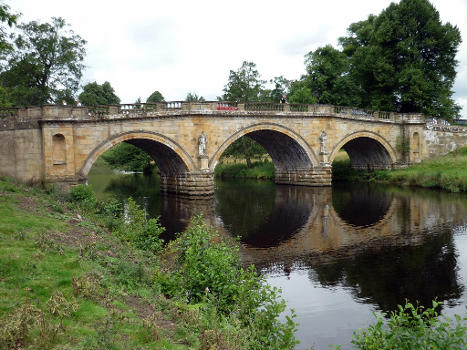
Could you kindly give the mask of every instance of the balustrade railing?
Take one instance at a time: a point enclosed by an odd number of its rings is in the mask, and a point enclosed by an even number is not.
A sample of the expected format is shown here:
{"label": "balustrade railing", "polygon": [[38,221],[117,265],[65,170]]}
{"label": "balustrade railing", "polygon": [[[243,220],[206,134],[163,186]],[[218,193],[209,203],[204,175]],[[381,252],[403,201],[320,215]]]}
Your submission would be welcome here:
{"label": "balustrade railing", "polygon": [[248,111],[283,111],[284,109],[285,104],[281,104],[265,102],[248,102],[246,103],[245,104],[245,110]]}
{"label": "balustrade railing", "polygon": [[[427,118],[419,114],[403,114],[390,112],[374,111],[369,109],[348,107],[344,106],[296,104],[282,104],[271,102],[247,102],[243,103],[239,102],[219,101],[188,102],[182,101],[171,101],[169,102],[124,104],[105,106],[65,106],[55,105],[47,106],[47,112],[44,108],[43,116],[55,118],[62,116],[75,117],[79,118],[82,117],[105,118],[112,115],[122,115],[126,118],[154,113],[189,111],[193,113],[211,111],[265,112],[304,113],[309,116],[336,115],[347,118],[368,118],[398,122],[403,120],[407,122],[417,123]],[[21,117],[34,116],[34,118],[40,118],[40,113],[37,109],[43,107],[31,107],[19,108],[13,107],[11,108],[0,108],[0,118],[20,116]],[[59,112],[62,108],[69,112]]]}

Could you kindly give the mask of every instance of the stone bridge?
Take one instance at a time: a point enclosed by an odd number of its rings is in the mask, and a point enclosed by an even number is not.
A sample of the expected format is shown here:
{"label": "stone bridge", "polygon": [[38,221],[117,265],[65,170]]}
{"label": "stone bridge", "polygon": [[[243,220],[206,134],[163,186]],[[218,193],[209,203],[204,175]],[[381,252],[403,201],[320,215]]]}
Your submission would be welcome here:
{"label": "stone bridge", "polygon": [[214,191],[214,169],[224,151],[237,139],[247,136],[261,144],[268,152],[275,166],[275,183],[311,186],[329,186],[332,179],[331,164],[340,149],[346,149],[353,167],[363,169],[375,169],[403,167],[433,156],[442,155],[467,144],[467,131],[465,127],[451,126],[420,114],[400,114],[326,105],[283,105],[271,103],[185,102],[165,102],[153,104],[134,104],[92,107],[52,106],[0,109],[0,175],[11,176],[23,182],[47,182],[67,184],[85,183],[93,163],[106,151],[122,141],[132,144],[148,153],[159,166],[161,177],[161,191],[188,195],[212,195]]}

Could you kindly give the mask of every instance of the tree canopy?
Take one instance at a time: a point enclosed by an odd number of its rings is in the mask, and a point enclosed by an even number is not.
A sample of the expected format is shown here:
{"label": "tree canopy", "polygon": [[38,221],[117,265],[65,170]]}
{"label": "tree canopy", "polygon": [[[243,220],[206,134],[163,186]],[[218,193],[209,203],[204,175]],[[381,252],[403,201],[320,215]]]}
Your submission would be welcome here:
{"label": "tree canopy", "polygon": [[448,23],[442,23],[438,12],[428,0],[402,0],[397,4],[393,3],[377,16],[371,15],[365,20],[351,24],[348,28],[348,35],[339,39],[342,50],[336,49],[329,45],[322,47],[305,55],[306,73],[299,81],[292,83],[289,101],[303,103],[323,103],[361,107],[371,109],[393,111],[404,113],[417,112],[450,120],[458,117],[460,108],[452,99],[452,89],[456,73],[455,69],[457,64],[455,57],[461,40],[459,29]]}
{"label": "tree canopy", "polygon": [[34,21],[18,26],[19,33],[14,34],[12,43],[13,49],[8,53],[6,70],[0,76],[0,81],[3,87],[7,88],[9,92],[9,97],[13,105],[23,106],[28,105],[41,105],[65,100],[69,103],[74,103],[74,95],[77,91],[84,66],[85,45],[86,41],[69,29],[64,19],[60,18],[52,18],[51,23],[41,23]]}
{"label": "tree canopy", "polygon": [[256,63],[244,61],[241,67],[236,71],[230,70],[228,81],[223,90],[224,92],[222,99],[226,101],[237,101],[239,102],[256,101],[260,100],[262,90],[264,90],[264,85],[265,81],[260,79],[260,74],[256,68]]}
{"label": "tree canopy", "polygon": [[96,82],[86,84],[83,89],[79,96],[79,100],[82,104],[88,106],[105,105],[120,104],[120,98],[116,94],[110,83],[106,81],[101,86]]}
{"label": "tree canopy", "polygon": [[146,103],[152,103],[163,102],[165,101],[163,96],[160,92],[156,90],[147,98]]}

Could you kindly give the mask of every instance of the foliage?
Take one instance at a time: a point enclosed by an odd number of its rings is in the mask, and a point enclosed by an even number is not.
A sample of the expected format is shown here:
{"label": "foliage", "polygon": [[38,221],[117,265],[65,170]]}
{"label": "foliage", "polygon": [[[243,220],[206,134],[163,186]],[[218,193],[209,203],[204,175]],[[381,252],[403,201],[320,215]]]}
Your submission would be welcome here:
{"label": "foliage", "polygon": [[96,82],[86,84],[83,89],[79,96],[79,100],[83,105],[90,106],[120,104],[120,99],[115,93],[110,83],[106,81],[101,86]]}
{"label": "foliage", "polygon": [[287,79],[282,76],[278,76],[268,81],[274,87],[271,89],[265,89],[263,88],[260,92],[260,101],[267,101],[275,103],[279,103],[283,95],[288,95],[292,81]]}
{"label": "foliage", "polygon": [[425,309],[422,306],[414,305],[408,302],[404,306],[400,306],[398,311],[392,312],[388,320],[385,319],[386,314],[376,315],[377,319],[376,323],[366,329],[354,334],[352,342],[358,349],[366,350],[379,349],[377,350],[394,349],[403,350],[422,349],[433,350],[456,349],[465,349],[467,345],[467,314],[463,319],[457,314],[454,322],[450,319],[446,317],[439,317],[436,310],[439,305],[437,301],[433,301],[433,307]]}
{"label": "foliage", "polygon": [[166,229],[160,225],[159,218],[154,218],[148,219],[146,216],[146,212],[138,206],[134,200],[130,197],[128,200],[125,222],[117,229],[117,234],[122,238],[134,244],[138,249],[147,250],[155,254],[162,249],[163,241],[160,236]]}
{"label": "foliage", "polygon": [[268,153],[263,146],[247,136],[245,136],[240,138],[235,141],[226,149],[222,155],[222,157],[228,157],[230,156],[239,159],[245,159],[248,168],[252,168],[252,158],[260,157]]}
{"label": "foliage", "polygon": [[303,103],[315,103],[341,105],[356,106],[360,105],[360,92],[358,84],[349,76],[350,61],[345,54],[335,49],[331,46],[327,45],[309,53],[305,56],[305,60],[307,75],[302,78],[302,83],[294,85],[291,95],[289,95],[289,101]]}
{"label": "foliage", "polygon": [[216,319],[221,321],[225,317],[236,317],[238,321],[244,327],[249,343],[248,349],[290,349],[297,343],[293,334],[296,329],[293,310],[291,316],[286,316],[286,321],[282,323],[278,321],[278,317],[285,309],[285,301],[279,300],[280,290],[265,285],[261,277],[257,276],[255,269],[252,265],[246,270],[242,268],[238,252],[238,248],[228,243],[217,233],[210,231],[203,222],[201,217],[196,217],[192,222],[188,229],[173,243],[166,248],[168,256],[172,256],[173,264],[171,274],[162,278],[162,287],[171,286],[169,290],[164,290],[165,294],[173,293],[175,283],[181,284],[186,292],[184,296],[190,304],[202,303],[206,304],[207,309],[217,315]]}
{"label": "foliage", "polygon": [[369,172],[361,171],[357,171],[351,168],[349,160],[337,161],[333,161],[333,180],[358,181],[381,182],[432,188],[440,188],[452,192],[467,192],[467,174],[465,170],[465,165],[467,161],[466,146],[444,156],[432,158],[404,169],[384,170],[378,170]]}
{"label": "foliage", "polygon": [[186,97],[185,100],[187,102],[205,102],[205,100],[203,96],[198,96],[196,93],[188,92]]}
{"label": "foliage", "polygon": [[418,112],[450,120],[458,116],[459,108],[452,99],[452,88],[456,73],[455,68],[457,64],[455,57],[461,40],[459,29],[448,23],[441,23],[439,13],[428,0],[402,0],[398,4],[393,3],[377,16],[370,15],[367,20],[351,24],[348,29],[348,36],[339,39],[344,51],[351,61],[350,75],[361,87],[362,107],[383,110],[393,110],[401,112]]}
{"label": "foliage", "polygon": [[84,208],[91,209],[95,208],[97,201],[95,194],[93,191],[91,186],[79,184],[79,185],[72,187],[70,191],[70,198],[71,202],[78,204]]}
{"label": "foliage", "polygon": [[113,147],[102,155],[102,158],[108,163],[111,168],[127,171],[150,173],[152,172],[155,166],[151,157],[151,156],[139,148],[128,143],[123,142]]}
{"label": "foliage", "polygon": [[272,162],[265,160],[267,161],[261,162],[252,162],[250,169],[243,163],[221,163],[216,166],[215,171],[215,176],[220,178],[224,178],[261,179],[274,179],[274,166]]}
{"label": "foliage", "polygon": [[68,28],[64,18],[52,18],[51,23],[41,23],[34,21],[19,25],[19,34],[15,35],[13,41],[13,49],[8,56],[7,70],[0,75],[0,80],[3,86],[8,88],[12,104],[20,106],[33,105],[40,105],[65,100],[70,104],[74,103],[74,94],[78,88],[84,66],[83,62],[85,53],[85,40]]}
{"label": "foliage", "polygon": [[156,90],[147,98],[146,103],[152,103],[163,102],[165,101],[163,96],[160,92]]}
{"label": "foliage", "polygon": [[241,67],[236,71],[230,70],[228,81],[223,90],[224,92],[222,99],[226,101],[240,101],[238,102],[256,101],[260,101],[261,92],[264,88],[265,81],[260,79],[260,75],[256,68],[256,63],[244,61]]}
{"label": "foliage", "polygon": [[[10,7],[6,4],[0,3],[0,22],[5,23],[10,27],[16,24],[17,19],[19,14],[14,14],[10,12]],[[11,50],[11,46],[9,42],[5,38],[5,32],[3,26],[4,25],[0,25],[0,58],[4,58],[2,57]]]}

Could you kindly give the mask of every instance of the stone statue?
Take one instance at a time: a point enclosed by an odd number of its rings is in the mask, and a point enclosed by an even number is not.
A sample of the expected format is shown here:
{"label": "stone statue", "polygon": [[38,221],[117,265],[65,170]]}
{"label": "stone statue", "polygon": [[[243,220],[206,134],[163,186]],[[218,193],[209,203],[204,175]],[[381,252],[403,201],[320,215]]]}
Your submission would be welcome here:
{"label": "stone statue", "polygon": [[207,138],[204,132],[204,130],[199,137],[198,140],[199,152],[199,156],[206,156]]}
{"label": "stone statue", "polygon": [[322,154],[327,154],[326,147],[327,134],[326,134],[324,130],[323,130],[319,138],[320,142],[320,147],[321,145],[320,152]]}

